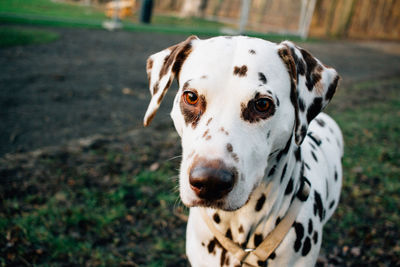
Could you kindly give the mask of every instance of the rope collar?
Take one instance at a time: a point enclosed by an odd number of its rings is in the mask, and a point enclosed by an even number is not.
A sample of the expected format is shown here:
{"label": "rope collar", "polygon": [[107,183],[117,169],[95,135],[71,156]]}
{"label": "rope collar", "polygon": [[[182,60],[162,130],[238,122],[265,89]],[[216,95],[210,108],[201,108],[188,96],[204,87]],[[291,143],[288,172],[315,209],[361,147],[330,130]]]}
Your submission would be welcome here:
{"label": "rope collar", "polygon": [[201,209],[203,219],[222,247],[235,256],[242,264],[242,266],[258,266],[258,261],[266,261],[272,253],[277,248],[289,231],[301,209],[302,204],[308,197],[310,190],[310,185],[303,179],[301,179],[300,187],[293,201],[284,218],[280,222],[255,249],[244,249],[221,233],[216,227],[204,209]]}

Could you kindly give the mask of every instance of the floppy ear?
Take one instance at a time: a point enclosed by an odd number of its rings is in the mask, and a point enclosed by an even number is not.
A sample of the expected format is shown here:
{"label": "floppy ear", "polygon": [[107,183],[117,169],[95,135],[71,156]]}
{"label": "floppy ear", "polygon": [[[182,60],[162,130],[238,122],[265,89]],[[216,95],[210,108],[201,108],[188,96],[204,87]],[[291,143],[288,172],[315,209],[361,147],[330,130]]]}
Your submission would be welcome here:
{"label": "floppy ear", "polygon": [[176,45],[172,46],[153,55],[148,58],[146,67],[149,83],[150,92],[152,97],[144,117],[144,126],[148,126],[155,115],[163,98],[171,85],[175,76],[179,82],[179,73],[184,62],[192,50],[191,40],[198,39],[196,36],[190,36],[188,39]]}
{"label": "floppy ear", "polygon": [[308,127],[310,123],[325,107],[329,103],[335,92],[340,78],[334,69],[324,65],[307,51],[299,47],[288,41],[280,42],[278,53],[285,64],[288,70],[291,81],[291,100],[295,108],[295,140],[297,145],[301,144],[307,132]]}

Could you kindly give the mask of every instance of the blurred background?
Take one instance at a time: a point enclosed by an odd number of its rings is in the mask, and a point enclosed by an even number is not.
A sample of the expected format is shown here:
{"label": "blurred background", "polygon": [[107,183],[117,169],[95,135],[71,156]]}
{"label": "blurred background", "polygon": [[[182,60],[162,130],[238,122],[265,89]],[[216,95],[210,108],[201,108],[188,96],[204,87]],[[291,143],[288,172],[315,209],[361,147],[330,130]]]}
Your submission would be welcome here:
{"label": "blurred background", "polygon": [[177,85],[172,86],[151,126],[143,129],[142,119],[150,97],[145,69],[146,59],[152,54],[184,40],[192,33],[204,39],[213,36],[243,34],[277,42],[289,39],[308,50],[326,64],[335,67],[342,78],[338,91],[326,111],[339,123],[345,137],[344,180],[341,202],[333,217],[326,226],[318,266],[400,266],[400,179],[400,0],[394,0],[178,0],[80,0],[0,0],[0,266],[188,266],[185,254],[185,229],[188,211],[179,200],[177,178],[181,148],[169,115]]}

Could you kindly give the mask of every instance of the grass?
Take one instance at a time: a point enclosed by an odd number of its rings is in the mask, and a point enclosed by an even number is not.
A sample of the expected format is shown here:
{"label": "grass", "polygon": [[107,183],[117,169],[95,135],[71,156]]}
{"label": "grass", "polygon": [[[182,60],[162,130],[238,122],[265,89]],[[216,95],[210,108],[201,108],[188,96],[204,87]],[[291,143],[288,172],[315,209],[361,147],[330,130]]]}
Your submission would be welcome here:
{"label": "grass", "polygon": [[342,89],[329,110],[341,127],[345,140],[345,156],[343,160],[344,173],[343,190],[340,204],[333,218],[328,224],[325,233],[325,244],[330,250],[335,246],[361,249],[362,255],[358,258],[347,255],[345,249],[340,254],[355,265],[367,262],[374,265],[378,266],[390,262],[399,264],[400,254],[400,241],[393,236],[399,236],[400,218],[398,211],[400,207],[400,182],[399,178],[400,170],[400,114],[400,79],[388,80],[361,83],[347,89]]}
{"label": "grass", "polygon": [[[29,1],[19,0],[2,0],[0,3],[0,23],[25,24],[47,26],[75,27],[102,28],[103,21],[107,19],[102,9],[100,8],[69,3],[53,2],[49,0],[33,0]],[[199,18],[182,18],[157,14],[153,14],[152,23],[148,25],[137,23],[138,19],[136,14],[127,18],[123,22],[125,30],[134,31],[156,32],[191,35],[190,34],[205,36],[214,36],[221,35],[221,29],[233,26],[226,24]],[[302,41],[299,37],[287,35],[267,34],[252,32],[248,32],[247,35],[267,39],[278,42],[283,40]]]}
{"label": "grass", "polygon": [[51,42],[58,39],[59,35],[56,33],[51,31],[45,30],[23,28],[10,27],[6,27],[2,26],[4,27],[0,27],[0,48],[9,47],[18,45],[39,44]]}
{"label": "grass", "polygon": [[[157,138],[152,137],[152,143],[147,143],[146,134],[140,138],[132,138],[139,145],[133,146],[129,140],[105,142],[102,147],[68,151],[58,150],[35,156],[28,154],[0,161],[0,173],[4,180],[0,187],[1,205],[0,216],[0,266],[33,264],[47,266],[76,265],[111,266],[121,265],[136,266],[185,266],[186,262],[184,254],[185,224],[187,211],[179,204],[176,181],[172,179],[177,173],[179,160],[165,162],[166,158],[179,154],[179,146],[176,141],[177,136],[164,133],[172,130],[168,128],[160,132]],[[400,262],[400,223],[398,211],[400,207],[400,179],[400,154],[398,148],[400,144],[400,78],[362,83],[339,91],[328,111],[340,125],[345,138],[344,179],[341,201],[337,210],[324,229],[323,252],[333,266],[397,266]],[[163,162],[160,166],[150,166],[154,162]]]}
{"label": "grass", "polygon": [[101,10],[88,6],[67,3],[59,2],[55,2],[48,0],[32,0],[28,1],[24,0],[2,0],[0,3],[0,12],[3,13],[34,15],[54,17],[74,18],[79,19],[84,18],[86,19],[101,20],[105,18],[104,14]]}

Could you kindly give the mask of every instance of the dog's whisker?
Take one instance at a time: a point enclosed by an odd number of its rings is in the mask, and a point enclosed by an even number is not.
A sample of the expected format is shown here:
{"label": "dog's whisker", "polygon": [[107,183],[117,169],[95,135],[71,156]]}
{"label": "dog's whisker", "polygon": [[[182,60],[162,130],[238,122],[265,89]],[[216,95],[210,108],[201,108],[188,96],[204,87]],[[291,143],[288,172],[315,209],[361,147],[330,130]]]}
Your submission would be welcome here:
{"label": "dog's whisker", "polygon": [[165,160],[165,162],[174,160],[180,158],[182,158],[182,155],[179,155],[175,156]]}

